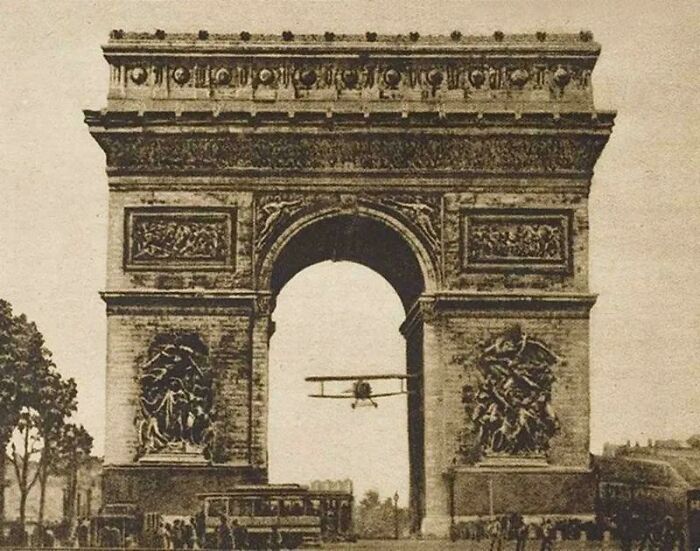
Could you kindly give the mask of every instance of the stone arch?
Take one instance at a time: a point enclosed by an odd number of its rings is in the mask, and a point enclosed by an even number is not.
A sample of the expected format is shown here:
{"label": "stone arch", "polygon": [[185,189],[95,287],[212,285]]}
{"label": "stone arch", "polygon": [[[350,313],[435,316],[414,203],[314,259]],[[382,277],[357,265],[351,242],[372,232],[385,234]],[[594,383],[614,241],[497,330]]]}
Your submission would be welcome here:
{"label": "stone arch", "polygon": [[257,279],[258,289],[269,290],[274,297],[295,274],[307,267],[325,260],[344,260],[357,262],[374,270],[388,281],[400,297],[406,311],[412,306],[421,294],[434,292],[439,286],[438,253],[427,239],[405,223],[399,215],[367,206],[359,206],[354,209],[328,208],[313,211],[287,224],[262,252]]}
{"label": "stone arch", "polygon": [[[429,240],[403,221],[400,215],[368,206],[358,206],[352,209],[328,208],[315,210],[287,224],[272,241],[261,259],[257,282],[260,290],[270,291],[273,307],[275,298],[287,282],[305,268],[326,260],[342,260],[356,262],[368,267],[386,279],[400,298],[408,319],[422,296],[435,292],[439,284],[438,251],[431,249]],[[406,342],[406,373],[412,376],[408,381],[407,409],[408,421],[409,477],[410,486],[409,505],[411,531],[417,534],[421,529],[421,523],[426,513],[426,478],[424,394],[424,358],[429,355],[435,356],[437,349],[434,343],[425,346],[423,330],[415,327],[407,331],[403,325],[401,329]]]}

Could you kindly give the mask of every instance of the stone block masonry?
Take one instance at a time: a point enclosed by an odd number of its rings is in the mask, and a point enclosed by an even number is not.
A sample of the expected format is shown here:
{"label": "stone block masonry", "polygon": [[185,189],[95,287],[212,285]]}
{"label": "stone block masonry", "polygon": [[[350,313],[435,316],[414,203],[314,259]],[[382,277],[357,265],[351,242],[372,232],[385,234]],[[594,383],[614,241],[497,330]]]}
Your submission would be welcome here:
{"label": "stone block masonry", "polygon": [[[267,480],[268,351],[276,295],[288,280],[305,267],[327,259],[357,261],[382,274],[396,290],[407,312],[401,330],[407,340],[408,414],[411,526],[425,535],[447,536],[451,519],[494,513],[592,515],[594,482],[589,468],[589,312],[595,300],[588,287],[588,197],[594,166],[611,133],[615,114],[594,109],[591,75],[601,48],[588,33],[434,37],[338,36],[185,35],[113,32],[103,51],[110,69],[107,108],[84,112],[87,125],[105,155],[110,193],[106,291],[108,333],[104,504],[133,502],[140,511],[190,515],[198,508],[197,494]],[[196,335],[206,375],[184,349],[168,349],[164,335]],[[201,411],[209,389],[188,394],[194,379],[211,382],[211,411]],[[140,381],[144,375],[156,381],[147,397]],[[161,367],[150,368],[154,353]]]}

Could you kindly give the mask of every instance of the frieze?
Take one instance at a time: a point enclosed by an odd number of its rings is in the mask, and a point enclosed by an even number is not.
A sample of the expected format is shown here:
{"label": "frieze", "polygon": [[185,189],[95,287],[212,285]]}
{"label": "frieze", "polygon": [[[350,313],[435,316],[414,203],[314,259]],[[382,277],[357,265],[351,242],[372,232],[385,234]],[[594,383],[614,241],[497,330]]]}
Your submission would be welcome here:
{"label": "frieze", "polygon": [[235,209],[198,208],[144,207],[125,209],[125,248],[124,257],[126,270],[201,269],[232,269],[234,265],[235,229]]}
{"label": "frieze", "polygon": [[123,134],[107,132],[95,132],[95,137],[105,151],[110,172],[123,174],[157,172],[187,173],[272,171],[278,173],[294,172],[361,173],[405,172],[453,175],[457,173],[500,174],[589,175],[607,140],[607,135],[582,133],[560,134],[525,134],[505,133],[457,135],[451,132],[405,132],[399,133],[364,132],[360,133],[272,133],[180,134]]}
{"label": "frieze", "polygon": [[556,273],[570,273],[572,266],[572,212],[568,210],[540,209],[469,209],[462,211],[462,269],[467,272],[510,272],[514,271]]}

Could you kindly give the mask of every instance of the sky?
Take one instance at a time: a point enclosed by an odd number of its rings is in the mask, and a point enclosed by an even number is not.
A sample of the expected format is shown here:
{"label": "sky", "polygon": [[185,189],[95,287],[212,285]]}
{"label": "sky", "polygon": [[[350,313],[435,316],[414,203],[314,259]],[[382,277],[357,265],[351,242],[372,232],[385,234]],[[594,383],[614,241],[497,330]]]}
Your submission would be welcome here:
{"label": "sky", "polygon": [[[614,132],[596,167],[590,199],[590,284],[600,296],[591,316],[592,449],[599,452],[604,442],[689,436],[700,431],[700,291],[699,101],[700,13],[694,1],[499,1],[459,2],[293,1],[242,2],[0,1],[0,57],[3,61],[0,95],[0,296],[37,323],[61,371],[78,381],[80,406],[76,417],[95,437],[97,454],[103,447],[106,328],[104,305],[97,294],[105,285],[107,188],[103,154],[82,123],[82,109],[105,106],[109,71],[100,50],[111,29],[230,32],[357,32],[447,34],[458,28],[464,34],[591,30],[604,49],[593,75],[597,108],[619,111]],[[390,371],[403,364],[403,344],[397,330],[403,312],[395,293],[378,275],[362,267],[343,263],[314,265],[298,275],[282,290],[275,315],[278,329],[271,346],[270,474],[279,480],[359,476],[386,495],[407,490],[405,403],[388,400],[376,411],[354,411],[307,398],[300,379],[318,368],[348,370],[370,365]],[[323,438],[329,452],[319,456],[310,443]],[[357,350],[364,353],[355,365]]]}

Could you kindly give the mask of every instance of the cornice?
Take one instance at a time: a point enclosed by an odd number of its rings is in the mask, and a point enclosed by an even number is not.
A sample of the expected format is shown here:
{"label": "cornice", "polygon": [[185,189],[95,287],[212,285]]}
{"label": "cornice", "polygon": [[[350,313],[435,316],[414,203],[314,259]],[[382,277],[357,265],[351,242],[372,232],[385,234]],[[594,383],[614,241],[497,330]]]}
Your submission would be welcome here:
{"label": "cornice", "polygon": [[556,317],[587,318],[597,299],[597,295],[586,293],[471,293],[459,291],[445,291],[437,293],[422,295],[408,311],[400,330],[405,335],[410,334],[419,322],[434,323],[443,316],[462,315],[481,317]]}
{"label": "cornice", "polygon": [[168,109],[166,100],[153,101],[156,109],[122,110],[84,110],[85,122],[93,132],[109,131],[166,133],[171,132],[221,131],[234,132],[248,129],[298,132],[303,129],[318,131],[341,128],[358,129],[396,129],[402,132],[412,129],[445,131],[464,129],[501,129],[505,131],[562,130],[611,131],[616,115],[614,110],[578,110],[569,108],[562,110],[519,110],[469,105],[458,107],[425,103],[421,106],[386,106],[370,102],[353,107],[329,102],[325,110],[314,105],[252,104],[248,102],[190,102],[192,109],[184,109],[189,102],[177,102],[178,108]]}
{"label": "cornice", "polygon": [[322,34],[296,34],[289,31],[279,34],[252,34],[245,31],[237,33],[210,33],[204,30],[197,33],[170,33],[160,30],[155,33],[113,30],[109,42],[102,47],[106,56],[134,53],[195,53],[204,54],[263,53],[292,54],[298,52],[304,55],[316,53],[340,54],[360,51],[376,53],[438,53],[442,55],[468,51],[511,55],[521,53],[564,52],[574,55],[598,55],[601,46],[593,40],[590,32],[551,34],[541,32],[529,34],[507,34],[497,31],[490,35],[463,35],[457,30],[448,35],[421,35],[416,32],[393,35],[380,34],[369,32],[362,34],[337,34],[330,32]]}
{"label": "cornice", "polygon": [[267,297],[270,293],[259,293],[251,290],[229,291],[208,291],[204,292],[194,291],[135,289],[133,290],[118,290],[104,291],[100,293],[101,298],[105,301],[108,314],[150,314],[154,312],[165,310],[169,311],[176,310],[183,313],[196,314],[226,315],[236,311],[243,311],[250,314],[257,310],[257,303],[261,297]]}

